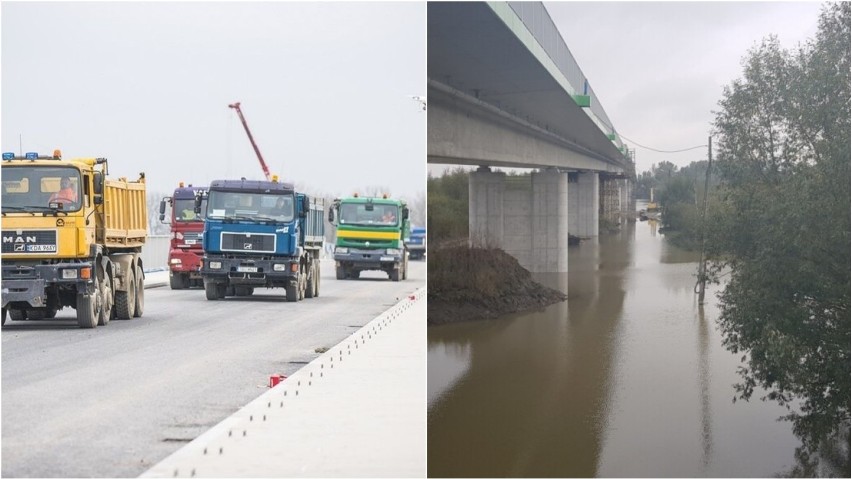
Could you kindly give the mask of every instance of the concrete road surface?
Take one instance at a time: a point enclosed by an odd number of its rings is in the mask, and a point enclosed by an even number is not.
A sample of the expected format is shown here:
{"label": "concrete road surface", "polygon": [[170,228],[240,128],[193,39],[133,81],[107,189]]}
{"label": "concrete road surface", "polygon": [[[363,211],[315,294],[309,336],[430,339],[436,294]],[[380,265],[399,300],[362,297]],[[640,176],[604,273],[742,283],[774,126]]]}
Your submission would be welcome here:
{"label": "concrete road surface", "polygon": [[287,304],[283,289],[259,290],[251,297],[207,301],[201,289],[173,291],[165,287],[146,289],[145,317],[112,323],[92,330],[78,329],[72,308],[61,311],[55,320],[17,322],[8,320],[2,330],[2,475],[6,477],[135,477],[268,390],[268,377],[276,372],[290,375],[318,355],[322,348],[331,348],[409,293],[425,285],[425,262],[412,262],[408,281],[390,282],[382,273],[371,273],[369,279],[336,281],[331,261],[323,263],[320,297]]}

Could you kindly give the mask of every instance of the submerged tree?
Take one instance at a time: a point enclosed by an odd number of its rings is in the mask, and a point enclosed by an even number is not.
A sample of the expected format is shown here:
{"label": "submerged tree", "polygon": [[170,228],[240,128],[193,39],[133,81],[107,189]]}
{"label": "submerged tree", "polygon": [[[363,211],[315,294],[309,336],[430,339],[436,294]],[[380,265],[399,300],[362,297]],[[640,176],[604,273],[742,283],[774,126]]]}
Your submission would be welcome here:
{"label": "submerged tree", "polygon": [[[757,386],[769,391],[765,398],[787,406],[795,433],[803,440],[803,454],[812,454],[839,437],[848,438],[850,411],[850,3],[844,2],[824,6],[816,38],[792,52],[781,49],[777,38],[769,37],[744,59],[744,77],[726,87],[715,119],[722,203],[713,220],[718,225],[709,241],[716,258],[725,258],[716,265],[731,267],[731,280],[720,297],[722,310],[719,320],[727,349],[743,353],[742,382],[737,386],[738,396],[748,400]],[[843,466],[848,478],[848,456]]]}

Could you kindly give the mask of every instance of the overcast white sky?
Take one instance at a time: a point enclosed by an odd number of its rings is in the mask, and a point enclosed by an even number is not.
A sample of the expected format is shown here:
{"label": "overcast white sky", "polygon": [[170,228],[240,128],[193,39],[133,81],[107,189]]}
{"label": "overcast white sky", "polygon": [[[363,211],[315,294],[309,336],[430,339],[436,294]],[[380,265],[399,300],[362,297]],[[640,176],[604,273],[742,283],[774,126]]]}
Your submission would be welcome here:
{"label": "overcast white sky", "polygon": [[238,100],[260,149],[272,172],[315,193],[348,194],[359,188],[384,186],[395,196],[413,196],[425,190],[426,115],[409,96],[426,94],[425,3],[182,3],[162,2],[34,3],[2,2],[2,150],[18,152],[20,133],[24,151],[50,152],[61,147],[64,157],[93,156],[110,158],[110,173],[133,178],[140,170],[147,173],[149,191],[168,192],[180,181],[202,185],[221,178],[262,179],[262,171],[237,116],[227,105]]}
{"label": "overcast white sky", "polygon": [[[706,143],[723,87],[742,75],[741,60],[748,50],[770,34],[776,34],[786,49],[815,36],[821,2],[544,2],[547,10],[618,132],[642,145],[663,150],[675,150]],[[707,151],[702,149],[678,154],[655,153],[628,143],[636,151],[637,172],[650,169],[651,164],[667,160],[683,167],[693,161],[706,159]]]}

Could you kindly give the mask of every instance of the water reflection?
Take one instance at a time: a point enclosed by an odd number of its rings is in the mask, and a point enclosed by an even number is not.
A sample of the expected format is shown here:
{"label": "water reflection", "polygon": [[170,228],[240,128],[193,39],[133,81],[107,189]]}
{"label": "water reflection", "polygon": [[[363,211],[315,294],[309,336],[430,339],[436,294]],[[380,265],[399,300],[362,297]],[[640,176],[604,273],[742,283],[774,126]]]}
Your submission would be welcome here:
{"label": "water reflection", "polygon": [[628,226],[621,234],[585,242],[569,251],[569,274],[539,275],[535,279],[566,292],[570,299],[540,311],[494,320],[429,328],[428,474],[433,477],[508,476],[766,476],[784,470],[792,461],[792,452],[797,444],[788,424],[775,421],[784,412],[771,403],[731,403],[738,359],[723,349],[714,322],[719,310],[712,300],[719,288],[708,288],[708,306],[698,307],[693,291],[697,256],[669,246],[648,221]]}

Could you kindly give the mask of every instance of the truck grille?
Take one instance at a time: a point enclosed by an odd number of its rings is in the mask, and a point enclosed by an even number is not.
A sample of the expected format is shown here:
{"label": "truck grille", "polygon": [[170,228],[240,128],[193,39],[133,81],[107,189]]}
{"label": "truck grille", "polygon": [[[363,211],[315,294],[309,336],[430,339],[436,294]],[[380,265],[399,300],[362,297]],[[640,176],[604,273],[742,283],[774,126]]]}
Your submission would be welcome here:
{"label": "truck grille", "polygon": [[2,233],[2,254],[25,254],[29,253],[36,254],[53,254],[57,253],[57,234],[56,230],[22,230],[20,234],[15,230],[4,230]]}
{"label": "truck grille", "polygon": [[253,252],[263,252],[274,253],[276,239],[275,235],[267,234],[253,234],[227,233],[221,233],[221,251],[228,251]]}

